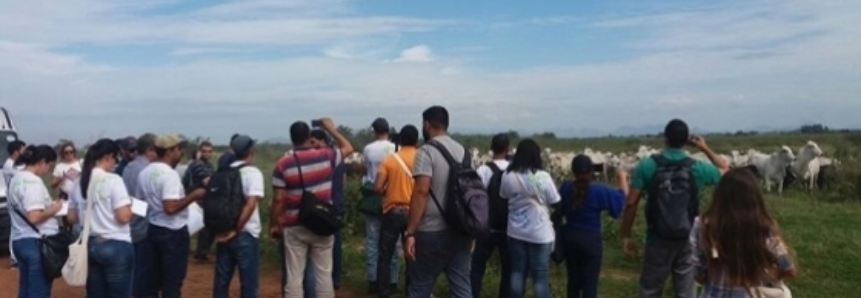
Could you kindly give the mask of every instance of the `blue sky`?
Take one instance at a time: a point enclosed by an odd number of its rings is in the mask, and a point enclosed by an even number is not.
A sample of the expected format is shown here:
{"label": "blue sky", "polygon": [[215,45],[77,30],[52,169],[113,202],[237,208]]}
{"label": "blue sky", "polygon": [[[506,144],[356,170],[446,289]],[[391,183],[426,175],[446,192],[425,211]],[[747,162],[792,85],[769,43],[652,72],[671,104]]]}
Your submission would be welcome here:
{"label": "blue sky", "polygon": [[242,0],[238,1],[114,0],[24,1],[0,0],[0,105],[12,110],[24,139],[52,142],[61,137],[87,142],[101,136],[136,135],[146,131],[183,133],[221,139],[240,131],[262,139],[286,137],[290,122],[331,115],[337,123],[364,128],[377,116],[386,116],[395,126],[419,122],[422,109],[437,103],[449,107],[454,130],[490,132],[512,129],[526,132],[595,130],[602,131],[661,124],[674,117],[684,118],[693,126],[711,130],[747,129],[759,126],[790,127],[815,121],[838,127],[861,127],[856,114],[861,107],[861,55],[861,1],[551,1]]}

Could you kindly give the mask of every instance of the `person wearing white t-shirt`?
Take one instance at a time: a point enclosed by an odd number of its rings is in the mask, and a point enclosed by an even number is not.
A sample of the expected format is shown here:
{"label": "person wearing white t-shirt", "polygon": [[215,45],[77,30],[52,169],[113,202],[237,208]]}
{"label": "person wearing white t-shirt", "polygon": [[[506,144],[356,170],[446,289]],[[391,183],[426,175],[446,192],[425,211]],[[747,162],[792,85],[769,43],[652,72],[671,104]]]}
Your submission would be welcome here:
{"label": "person wearing white t-shirt", "polygon": [[77,152],[73,143],[69,142],[60,146],[60,162],[58,162],[54,168],[53,175],[52,187],[57,189],[59,193],[59,197],[63,199],[67,199],[69,194],[72,190],[75,181],[81,173],[81,166],[80,162],[76,157],[76,152]]}
{"label": "person wearing white t-shirt", "polygon": [[[27,144],[22,141],[16,140],[9,143],[6,149],[8,154],[8,157],[5,162],[2,169],[2,174],[3,178],[0,182],[2,185],[0,196],[6,197],[7,196],[6,192],[15,173],[23,169],[23,166],[16,166],[16,162],[25,149]],[[10,258],[11,266],[16,268],[17,264],[14,253],[10,251]],[[12,240],[10,236],[8,247],[12,248]]]}
{"label": "person wearing white t-shirt", "polygon": [[509,256],[512,266],[510,291],[512,297],[524,297],[526,276],[532,276],[533,291],[536,298],[551,298],[549,283],[550,257],[555,239],[555,235],[549,208],[561,200],[552,177],[543,167],[540,148],[534,140],[526,139],[519,143],[514,158],[502,178],[500,190],[500,196],[508,200],[509,210],[507,231]]}
{"label": "person wearing white t-shirt", "polygon": [[[362,193],[364,197],[363,200],[375,200],[374,206],[380,206],[380,210],[370,213],[366,213],[365,224],[366,225],[364,246],[365,250],[367,277],[369,289],[368,293],[376,293],[378,288],[376,275],[379,251],[379,239],[381,223],[382,208],[382,197],[373,190],[373,184],[376,177],[378,168],[386,156],[396,152],[396,146],[389,138],[390,126],[386,119],[380,117],[374,120],[371,126],[375,134],[375,141],[370,143],[364,147],[362,155],[364,162],[366,173],[363,178]],[[390,280],[396,281],[398,278],[399,267],[396,253],[392,260]]]}
{"label": "person wearing white t-shirt", "polygon": [[480,297],[487,263],[494,251],[498,249],[501,271],[498,292],[500,297],[509,297],[510,290],[511,264],[508,252],[507,237],[506,233],[508,221],[508,202],[499,196],[499,187],[501,179],[491,187],[491,181],[496,170],[501,175],[509,166],[507,155],[510,148],[510,142],[507,134],[496,134],[491,141],[492,161],[481,166],[476,170],[489,194],[491,232],[476,239],[470,270],[470,277],[473,297]]}
{"label": "person wearing white t-shirt", "polygon": [[147,218],[149,222],[147,239],[152,250],[151,254],[152,273],[159,278],[152,281],[155,294],[164,297],[181,297],[181,289],[186,276],[188,259],[190,248],[190,237],[188,229],[189,212],[187,208],[204,195],[204,188],[199,188],[186,195],[178,172],[173,169],[181,160],[186,142],[177,135],[173,134],[157,136],[155,143],[157,159],[152,162],[139,174],[138,181],[139,193],[148,204],[148,211]]}
{"label": "person wearing white t-shirt", "polygon": [[248,135],[239,135],[231,141],[230,146],[237,160],[230,165],[231,170],[238,168],[245,202],[234,230],[216,234],[217,250],[215,272],[215,282],[213,292],[213,298],[229,298],[229,287],[235,270],[238,266],[240,283],[240,298],[254,298],[258,297],[260,259],[259,238],[262,227],[259,214],[258,201],[265,196],[263,173],[253,165],[255,153],[254,147],[255,143]]}
{"label": "person wearing white t-shirt", "polygon": [[50,169],[57,157],[56,151],[48,145],[28,146],[18,162],[24,164],[25,168],[17,173],[10,182],[8,193],[8,205],[11,221],[12,250],[17,258],[19,275],[18,297],[47,298],[51,296],[51,283],[44,278],[39,243],[41,237],[57,235],[59,231],[58,221],[54,218],[63,206],[63,200],[52,200],[49,192],[40,176],[50,173]]}
{"label": "person wearing white t-shirt", "polygon": [[[131,297],[132,288],[135,258],[129,224],[132,218],[132,201],[120,176],[110,171],[114,168],[121,153],[119,144],[109,139],[100,139],[87,150],[80,179],[77,180],[70,195],[68,221],[72,223],[89,223],[88,255],[89,263],[86,288],[88,297]],[[90,210],[86,207],[91,203]]]}

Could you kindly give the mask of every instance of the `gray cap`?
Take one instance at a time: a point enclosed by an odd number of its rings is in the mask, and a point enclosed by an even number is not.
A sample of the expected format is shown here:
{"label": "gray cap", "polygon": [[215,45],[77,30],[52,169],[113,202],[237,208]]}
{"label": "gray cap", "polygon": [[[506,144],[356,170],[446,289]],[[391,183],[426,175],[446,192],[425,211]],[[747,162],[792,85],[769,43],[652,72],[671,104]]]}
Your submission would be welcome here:
{"label": "gray cap", "polygon": [[246,152],[254,146],[256,142],[247,135],[241,134],[234,137],[230,144],[230,147],[235,154],[241,154]]}

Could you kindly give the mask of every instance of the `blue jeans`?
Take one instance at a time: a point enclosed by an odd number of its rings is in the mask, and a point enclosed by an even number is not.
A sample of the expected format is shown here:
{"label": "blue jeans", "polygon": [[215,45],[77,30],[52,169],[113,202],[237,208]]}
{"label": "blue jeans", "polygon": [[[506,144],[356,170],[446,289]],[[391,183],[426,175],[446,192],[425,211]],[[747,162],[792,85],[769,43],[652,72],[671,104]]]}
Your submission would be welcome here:
{"label": "blue jeans", "polygon": [[247,232],[242,232],[226,243],[218,243],[217,248],[216,265],[213,294],[213,298],[225,298],[229,297],[229,287],[236,267],[239,267],[240,289],[240,298],[256,298],[258,294],[259,284],[260,258],[260,253],[259,240]]}
{"label": "blue jeans", "polygon": [[[367,280],[370,282],[375,282],[378,280],[377,275],[379,252],[380,230],[381,230],[382,221],[380,217],[366,216],[365,219],[366,231],[364,245],[366,261]],[[394,254],[392,257],[392,262],[390,268],[390,281],[397,281],[399,272],[398,255]]]}
{"label": "blue jeans", "polygon": [[532,277],[534,294],[536,298],[551,298],[549,281],[550,255],[553,247],[553,243],[543,244],[530,243],[508,237],[509,255],[512,263],[511,284],[511,297],[518,298],[524,297],[525,293],[525,280],[528,272]]}
{"label": "blue jeans", "polygon": [[[315,292],[315,280],[313,266],[306,266],[303,281],[303,294],[304,298],[314,298]],[[285,257],[285,245],[282,239],[276,243],[278,247],[279,257],[279,261],[281,265],[281,295],[284,296],[288,278]],[[307,259],[308,265],[312,262],[309,256]],[[340,232],[336,235],[336,239],[339,239]]]}
{"label": "blue jeans", "polygon": [[18,298],[49,298],[51,294],[52,281],[46,280],[43,273],[41,258],[38,241],[36,238],[27,238],[12,241],[12,249],[15,253],[18,264],[19,277]]}
{"label": "blue jeans", "polygon": [[132,287],[132,296],[136,298],[146,298],[157,297],[157,292],[154,279],[155,274],[153,270],[153,250],[151,245],[145,238],[139,242],[133,243],[135,259]]}
{"label": "blue jeans", "polygon": [[177,298],[181,297],[181,291],[187,271],[188,257],[190,250],[190,237],[186,226],[178,230],[172,230],[154,225],[149,225],[147,240],[150,243],[152,251],[152,257],[151,261],[153,268],[153,276],[155,279],[154,288],[157,293],[161,293],[161,298]]}
{"label": "blue jeans", "polygon": [[494,232],[483,236],[476,239],[476,244],[471,263],[471,278],[472,294],[474,298],[479,298],[482,287],[487,263],[494,251],[498,249],[498,253],[501,263],[501,271],[497,297],[502,298],[508,298],[510,289],[511,265],[507,242],[509,237],[503,232]]}
{"label": "blue jeans", "polygon": [[572,298],[596,298],[601,268],[603,246],[602,245],[602,237],[600,232],[578,229],[566,228],[562,245],[563,244],[565,256],[565,265],[568,276],[567,289],[567,297]]}
{"label": "blue jeans", "polygon": [[455,298],[471,298],[470,274],[471,244],[471,239],[451,231],[441,231],[437,232],[416,232],[415,237],[415,248],[416,260],[408,265],[407,298],[426,298],[430,296],[439,275],[444,272],[447,278],[450,292],[448,297]]}
{"label": "blue jeans", "polygon": [[134,273],[135,254],[133,245],[129,242],[91,237],[88,244],[88,259],[89,263],[86,288],[86,298],[129,298],[132,294],[132,281]]}

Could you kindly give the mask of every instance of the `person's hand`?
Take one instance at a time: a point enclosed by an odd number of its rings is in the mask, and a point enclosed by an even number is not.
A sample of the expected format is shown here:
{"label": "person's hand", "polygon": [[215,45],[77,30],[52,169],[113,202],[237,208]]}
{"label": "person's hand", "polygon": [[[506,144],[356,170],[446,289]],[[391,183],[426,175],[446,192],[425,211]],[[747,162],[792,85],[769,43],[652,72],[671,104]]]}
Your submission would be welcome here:
{"label": "person's hand", "polygon": [[707,144],[705,140],[702,136],[697,135],[693,135],[689,140],[689,143],[697,148],[701,150],[707,148]]}
{"label": "person's hand", "polygon": [[276,224],[272,224],[269,229],[269,233],[270,237],[274,240],[280,240],[283,236],[283,231],[280,226]]}
{"label": "person's hand", "polygon": [[55,213],[59,212],[62,208],[64,203],[65,203],[65,200],[61,199],[56,199],[58,200],[54,200],[49,208],[52,212],[50,213]]}
{"label": "person's hand", "polygon": [[404,240],[403,248],[404,252],[404,255],[407,260],[414,261],[416,260],[415,249],[415,241],[414,236],[410,236],[412,237],[406,237]]}
{"label": "person's hand", "polygon": [[623,247],[625,255],[630,258],[634,258],[638,255],[636,246],[635,245],[630,237],[627,237],[623,238]]}
{"label": "person's hand", "polygon": [[619,170],[618,172],[617,170],[617,177],[620,181],[628,179],[630,175],[627,171],[623,170]]}
{"label": "person's hand", "polygon": [[331,118],[327,117],[325,117],[320,119],[321,123],[321,128],[329,132],[333,131],[337,128],[336,127],[334,123]]}
{"label": "person's hand", "polygon": [[230,231],[217,234],[215,238],[215,239],[217,243],[225,243],[237,236],[237,231],[233,230]]}

